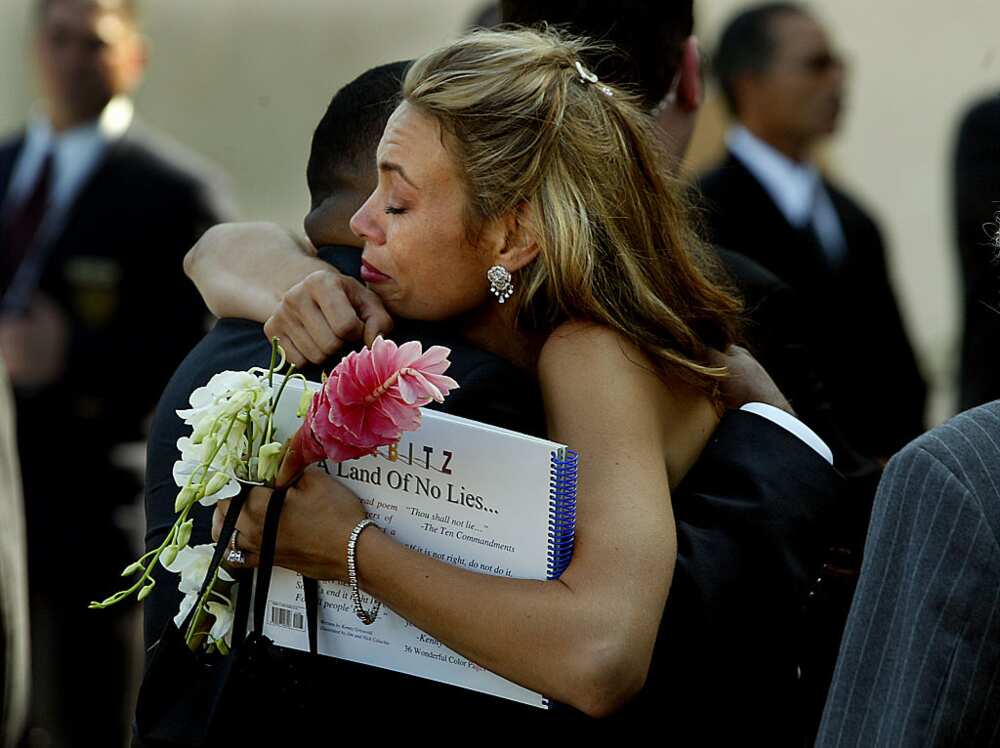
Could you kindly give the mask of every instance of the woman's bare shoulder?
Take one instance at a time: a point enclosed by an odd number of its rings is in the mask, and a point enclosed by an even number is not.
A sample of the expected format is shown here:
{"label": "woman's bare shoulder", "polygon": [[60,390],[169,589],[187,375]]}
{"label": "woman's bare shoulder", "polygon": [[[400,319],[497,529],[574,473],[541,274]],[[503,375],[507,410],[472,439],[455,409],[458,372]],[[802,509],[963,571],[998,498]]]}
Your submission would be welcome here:
{"label": "woman's bare shoulder", "polygon": [[596,323],[572,321],[564,323],[553,331],[543,345],[539,360],[539,376],[543,378],[554,375],[564,376],[573,372],[589,377],[616,370],[628,371],[631,367],[652,376],[656,375],[655,369],[645,355],[632,343],[613,329]]}
{"label": "woman's bare shoulder", "polygon": [[679,378],[665,374],[634,344],[612,329],[597,324],[572,322],[559,326],[544,344],[539,361],[539,376],[551,427],[560,423],[587,424],[604,438],[619,444],[623,434],[636,435],[643,441],[654,437],[668,465],[672,485],[679,481],[697,458],[718,421],[716,409],[709,397]]}

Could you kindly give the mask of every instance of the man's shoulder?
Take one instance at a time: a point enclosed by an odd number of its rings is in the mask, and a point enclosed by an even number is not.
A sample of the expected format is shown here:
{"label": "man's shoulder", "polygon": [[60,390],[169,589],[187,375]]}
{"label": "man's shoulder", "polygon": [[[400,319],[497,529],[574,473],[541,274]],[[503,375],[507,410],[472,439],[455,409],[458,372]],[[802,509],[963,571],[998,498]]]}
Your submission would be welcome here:
{"label": "man's shoulder", "polygon": [[960,481],[967,484],[994,483],[1000,486],[1000,399],[960,413],[912,441],[893,457],[890,464],[912,464],[924,457],[951,473]]}
{"label": "man's shoulder", "polygon": [[741,234],[745,232],[744,217],[750,215],[757,223],[777,209],[766,190],[749,169],[730,152],[721,162],[698,177],[694,190],[694,201],[704,209],[707,224],[710,229],[721,224],[733,224]]}
{"label": "man's shoulder", "polygon": [[109,151],[105,163],[106,171],[112,174],[120,174],[125,180],[142,179],[145,186],[186,192],[211,192],[218,195],[224,195],[231,203],[231,189],[228,178],[219,166],[165,134],[142,122],[134,122],[120,139]]}
{"label": "man's shoulder", "polygon": [[6,191],[6,186],[12,174],[19,153],[23,147],[25,140],[25,132],[22,130],[14,133],[10,133],[0,137],[0,200]]}
{"label": "man's shoulder", "polygon": [[728,151],[723,158],[712,167],[700,174],[696,180],[697,189],[704,195],[718,197],[728,194],[734,187],[745,181],[748,177],[752,180],[752,174]]}
{"label": "man's shoulder", "polygon": [[193,349],[178,368],[178,372],[183,371],[194,379],[207,379],[212,375],[223,370],[244,370],[254,366],[267,366],[270,358],[270,346],[267,341],[260,323],[243,319],[222,319],[217,321],[212,328]]}
{"label": "man's shoulder", "polygon": [[25,140],[25,130],[22,128],[15,131],[0,135],[0,159],[16,153],[22,148]]}
{"label": "man's shoulder", "polygon": [[1000,91],[972,102],[961,118],[961,128],[963,132],[979,131],[987,128],[990,139],[996,142],[996,127],[1000,125]]}

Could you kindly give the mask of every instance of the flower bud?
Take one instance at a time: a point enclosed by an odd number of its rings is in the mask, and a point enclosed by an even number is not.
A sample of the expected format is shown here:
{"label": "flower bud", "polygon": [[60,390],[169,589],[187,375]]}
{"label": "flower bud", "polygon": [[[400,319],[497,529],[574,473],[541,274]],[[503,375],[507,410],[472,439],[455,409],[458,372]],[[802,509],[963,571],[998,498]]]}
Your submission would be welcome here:
{"label": "flower bud", "polygon": [[179,547],[182,547],[187,545],[191,537],[193,525],[193,519],[188,519],[179,526],[174,544]]}
{"label": "flower bud", "polygon": [[161,553],[160,560],[163,566],[167,567],[175,561],[179,549],[177,545],[170,545]]}
{"label": "flower bud", "polygon": [[280,463],[280,459],[284,449],[284,445],[280,442],[275,441],[261,446],[258,453],[258,465],[257,474],[258,480],[266,482],[271,480],[276,473]]}
{"label": "flower bud", "polygon": [[125,568],[121,574],[122,577],[126,577],[138,572],[145,568],[144,564],[140,561],[135,561]]}
{"label": "flower bud", "polygon": [[140,590],[137,597],[137,600],[140,601],[144,600],[151,592],[155,584],[155,580],[151,579],[149,583]]}
{"label": "flower bud", "polygon": [[226,473],[218,472],[213,473],[206,486],[204,494],[207,496],[213,495],[219,491],[227,485],[229,481],[229,477]]}
{"label": "flower bud", "polygon": [[208,459],[214,456],[219,445],[219,441],[217,437],[211,434],[203,438],[203,454],[205,455],[204,459]]}
{"label": "flower bud", "polygon": [[299,401],[298,407],[296,411],[296,416],[302,419],[306,415],[313,399],[313,394],[308,389],[304,389]]}
{"label": "flower bud", "polygon": [[209,436],[212,431],[216,420],[210,417],[204,417],[197,425],[194,429],[191,438],[192,444],[201,444],[206,437]]}
{"label": "flower bud", "polygon": [[175,512],[180,512],[195,501],[198,496],[198,490],[201,484],[193,483],[181,489],[176,498],[175,503]]}

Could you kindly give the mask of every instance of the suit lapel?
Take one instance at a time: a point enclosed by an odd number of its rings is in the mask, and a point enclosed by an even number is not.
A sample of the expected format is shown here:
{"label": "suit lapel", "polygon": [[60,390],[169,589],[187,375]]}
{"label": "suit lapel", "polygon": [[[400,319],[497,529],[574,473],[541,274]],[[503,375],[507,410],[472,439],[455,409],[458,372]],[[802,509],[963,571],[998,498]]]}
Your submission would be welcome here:
{"label": "suit lapel", "polygon": [[727,177],[733,180],[732,191],[744,205],[741,213],[747,218],[748,224],[744,229],[758,233],[757,251],[752,257],[794,287],[809,292],[821,292],[826,290],[829,284],[830,273],[823,250],[813,230],[801,229],[790,224],[764,187],[739,159],[729,153],[726,163]]}
{"label": "suit lapel", "polygon": [[46,233],[43,250],[50,258],[60,252],[60,248],[68,244],[63,240],[91,216],[95,215],[94,206],[104,200],[107,191],[105,186],[116,162],[126,147],[125,141],[128,136],[127,131],[123,136],[108,144],[90,173],[80,186],[71,204]]}
{"label": "suit lapel", "polygon": [[5,199],[13,174],[15,164],[24,144],[24,135],[21,134],[0,149],[0,208],[4,206]]}

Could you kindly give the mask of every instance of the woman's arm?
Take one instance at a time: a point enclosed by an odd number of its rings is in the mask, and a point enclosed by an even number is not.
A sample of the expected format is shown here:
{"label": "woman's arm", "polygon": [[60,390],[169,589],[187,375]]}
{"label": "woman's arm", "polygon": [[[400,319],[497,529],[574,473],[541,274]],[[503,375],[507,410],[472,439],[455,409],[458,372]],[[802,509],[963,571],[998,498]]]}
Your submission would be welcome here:
{"label": "woman's arm", "polygon": [[[486,668],[594,716],[605,715],[620,707],[643,686],[673,570],[676,542],[664,456],[663,419],[670,418],[661,381],[646,367],[639,351],[629,351],[611,332],[596,330],[550,339],[541,355],[540,370],[551,435],[580,451],[576,544],[571,564],[558,581],[513,580],[477,574],[436,561],[401,545],[373,528],[361,534],[356,556],[362,587],[415,625]],[[361,505],[348,490],[319,471],[310,471],[298,488],[289,491],[282,517],[276,563],[315,577],[346,579],[345,551],[348,532],[364,514]],[[257,548],[267,492],[255,492],[239,522],[241,547]]]}
{"label": "woman's arm", "polygon": [[206,231],[184,258],[184,270],[198,289],[210,311],[217,317],[241,317],[263,323],[271,316],[284,294],[290,287],[315,270],[330,269],[328,265],[315,256],[315,250],[307,243],[276,224],[255,222],[219,224]]}
{"label": "woman's arm", "polygon": [[266,223],[219,224],[208,230],[186,256],[184,262],[185,271],[197,287],[210,311],[217,317],[238,317],[265,323],[265,334],[279,338],[289,360],[301,368],[308,360],[319,365],[347,340],[364,339],[367,344],[378,334],[391,330],[392,322],[378,297],[355,279],[344,275],[316,256],[311,245],[279,226]]}

